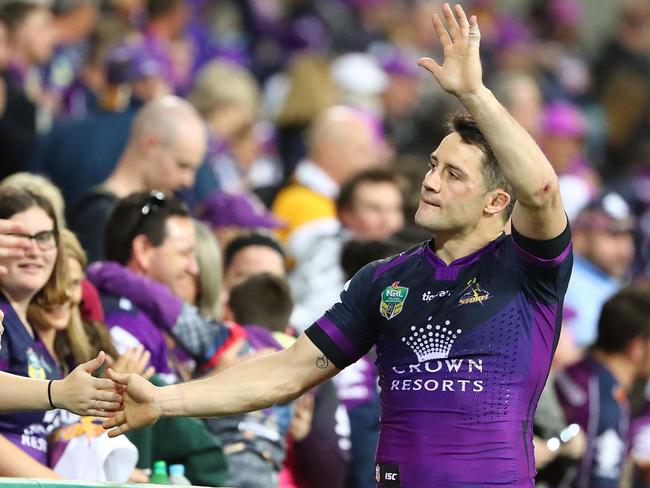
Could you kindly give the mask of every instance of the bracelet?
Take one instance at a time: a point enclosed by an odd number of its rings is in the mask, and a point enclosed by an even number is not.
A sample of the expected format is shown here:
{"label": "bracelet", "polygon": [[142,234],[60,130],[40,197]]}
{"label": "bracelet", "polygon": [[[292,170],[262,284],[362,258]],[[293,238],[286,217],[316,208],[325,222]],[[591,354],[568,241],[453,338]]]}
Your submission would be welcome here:
{"label": "bracelet", "polygon": [[56,409],[57,408],[53,403],[51,393],[51,387],[54,380],[50,380],[48,383],[47,394],[48,392],[48,400],[50,405],[52,409]]}

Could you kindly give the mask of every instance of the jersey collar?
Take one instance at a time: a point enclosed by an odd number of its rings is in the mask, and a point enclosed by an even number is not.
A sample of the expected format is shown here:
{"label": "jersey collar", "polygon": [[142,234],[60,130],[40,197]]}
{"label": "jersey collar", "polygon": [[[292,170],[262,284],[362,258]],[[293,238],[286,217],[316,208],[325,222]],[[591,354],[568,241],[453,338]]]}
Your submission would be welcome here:
{"label": "jersey collar", "polygon": [[489,243],[485,246],[470,254],[457,259],[448,264],[443,261],[433,250],[435,237],[426,243],[424,252],[427,260],[435,269],[435,277],[437,280],[452,281],[456,280],[460,271],[476,262],[485,255],[493,250],[495,246],[505,238],[506,234],[502,233],[499,237]]}

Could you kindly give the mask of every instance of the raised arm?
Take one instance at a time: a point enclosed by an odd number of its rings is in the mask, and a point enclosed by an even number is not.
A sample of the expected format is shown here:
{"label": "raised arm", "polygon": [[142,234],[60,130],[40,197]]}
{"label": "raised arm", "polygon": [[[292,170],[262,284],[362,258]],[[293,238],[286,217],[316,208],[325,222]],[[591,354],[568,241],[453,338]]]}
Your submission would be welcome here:
{"label": "raised arm", "polygon": [[520,234],[530,238],[544,240],[556,237],[565,229],[567,222],[560,195],[557,175],[540,148],[529,134],[507,111],[484,85],[482,79],[482,70],[479,53],[480,33],[476,17],[468,19],[460,5],[456,5],[453,11],[446,3],[442,8],[446,23],[446,30],[438,14],[433,17],[433,25],[444,51],[444,61],[442,66],[430,58],[421,58],[417,63],[432,73],[443,89],[456,96],[474,119],[493,151],[505,176],[514,189],[517,200],[512,217],[513,225]]}
{"label": "raised arm", "polygon": [[282,351],[240,363],[216,375],[192,382],[164,387],[155,387],[137,375],[123,375],[109,371],[110,378],[128,388],[124,395],[124,410],[104,423],[104,427],[111,430],[108,436],[116,436],[133,429],[153,424],[162,416],[181,416],[202,417],[223,416],[263,409],[275,404],[291,401],[314,386],[323,382],[335,375],[339,371],[311,341],[306,335],[302,334],[292,346]]}

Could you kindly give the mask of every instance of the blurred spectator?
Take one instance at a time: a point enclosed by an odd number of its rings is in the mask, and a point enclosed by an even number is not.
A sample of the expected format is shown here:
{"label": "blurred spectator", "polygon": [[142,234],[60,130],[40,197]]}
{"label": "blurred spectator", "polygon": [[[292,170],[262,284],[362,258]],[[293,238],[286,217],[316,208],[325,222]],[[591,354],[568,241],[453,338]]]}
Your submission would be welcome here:
{"label": "blurred spectator", "polygon": [[264,234],[252,232],[235,238],[227,245],[224,251],[224,287],[229,291],[237,282],[253,274],[266,272],[281,276],[286,276],[285,253],[280,243],[272,237]]}
{"label": "blurred spectator", "polygon": [[223,282],[222,255],[219,243],[215,238],[209,227],[195,220],[196,238],[196,244],[195,251],[199,272],[197,276],[186,275],[186,284],[182,288],[180,297],[186,302],[196,305],[202,315],[213,320],[221,320],[223,314],[221,297]]}
{"label": "blurred spectator", "polygon": [[[176,380],[179,375],[187,380],[192,372],[187,370],[187,358],[202,361],[211,349],[222,345],[229,335],[228,329],[212,317],[203,315],[196,309],[198,286],[190,287],[196,292],[190,298],[187,287],[197,278],[198,268],[195,254],[196,228],[185,205],[178,199],[154,193],[137,193],[119,201],[107,224],[107,262],[96,263],[88,268],[88,276],[101,292],[108,323],[112,326],[111,332],[118,350],[141,344],[152,353],[152,363],[158,371],[165,371],[168,380]],[[213,311],[216,305],[213,301],[210,305]],[[182,347],[177,349],[175,340]],[[203,262],[211,267],[215,264]],[[183,301],[188,297],[192,302]]]}
{"label": "blurred spectator", "polygon": [[66,224],[65,217],[65,203],[62,195],[60,191],[50,180],[43,176],[25,172],[19,172],[11,175],[5,178],[0,181],[0,188],[11,187],[25,189],[43,196],[51,203],[56,214],[59,227],[64,228]]}
{"label": "blurred spectator", "polygon": [[237,194],[219,191],[214,193],[204,200],[198,210],[198,218],[210,225],[210,226],[223,250],[233,238],[240,234],[258,229],[274,229],[282,227],[283,223],[272,215],[255,197],[242,193]]}
{"label": "blurred spectator", "polygon": [[599,487],[620,486],[625,474],[628,457],[630,415],[627,395],[636,379],[647,380],[650,375],[650,289],[642,286],[626,288],[612,297],[604,304],[598,323],[598,335],[593,348],[585,359],[557,375],[556,382],[557,391],[564,408],[568,422],[576,423],[587,433],[587,449],[578,467],[572,486],[581,487]]}
{"label": "blurred spectator", "polygon": [[567,103],[554,103],[545,107],[542,118],[542,137],[541,146],[560,179],[560,189],[564,205],[570,221],[574,220],[578,212],[592,199],[597,195],[600,182],[589,162],[584,159],[584,141],[587,130],[586,122],[583,116],[575,106]]}
{"label": "blurred spectator", "polygon": [[230,62],[216,60],[205,65],[199,73],[188,99],[197,109],[206,122],[210,135],[208,154],[209,164],[223,190],[234,192],[250,191],[257,187],[278,184],[281,178],[281,171],[273,161],[263,155],[263,141],[260,132],[262,126],[258,121],[259,89],[256,81],[247,70]]}
{"label": "blurred spectator", "polygon": [[144,31],[147,50],[163,64],[167,73],[167,78],[176,90],[182,92],[189,86],[194,53],[190,42],[184,36],[188,23],[190,14],[188,2],[184,0],[146,0],[146,24]]}
{"label": "blurred spectator", "polygon": [[[30,240],[31,247],[26,250],[24,256],[3,258],[0,262],[8,271],[0,277],[0,305],[4,314],[0,353],[0,370],[21,376],[44,379],[62,379],[63,372],[35,332],[27,316],[29,303],[59,303],[65,298],[66,260],[62,251],[58,249],[59,230],[55,213],[51,205],[44,197],[26,190],[13,188],[2,188],[0,192],[0,218],[22,223]],[[47,467],[47,431],[55,416],[51,412],[17,413],[0,415],[0,444],[5,455],[0,459],[0,474],[4,476],[33,477],[53,479],[61,478]]]}
{"label": "blurred spectator", "polygon": [[576,254],[572,274],[564,303],[564,322],[578,347],[589,347],[596,338],[598,318],[602,304],[621,287],[629,276],[630,268],[634,254],[634,244],[633,235],[635,224],[627,204],[618,194],[608,193],[586,206],[580,213],[573,226],[573,243]]}
{"label": "blurred spectator", "polygon": [[275,122],[277,129],[277,141],[279,153],[284,165],[284,179],[289,178],[293,173],[296,166],[307,154],[306,141],[306,132],[316,118],[329,107],[335,105],[338,100],[338,93],[331,76],[328,62],[325,56],[311,52],[296,53],[283,74],[277,74],[270,78],[265,87],[264,103],[270,116]]}
{"label": "blurred spectator", "polygon": [[389,169],[371,169],[359,173],[343,184],[336,202],[338,220],[327,221],[329,225],[323,224],[301,232],[301,239],[291,239],[288,249],[296,263],[290,274],[290,282],[296,303],[296,307],[291,322],[298,330],[302,331],[320,317],[336,301],[347,279],[341,266],[341,253],[345,242],[351,239],[366,240],[385,240],[402,229],[404,224],[403,201],[399,180]]}
{"label": "blurred spectator", "polygon": [[66,113],[65,101],[63,99],[66,92],[73,84],[84,63],[84,51],[87,47],[87,39],[96,27],[99,17],[100,2],[96,0],[55,0],[52,4],[52,11],[54,15],[53,24],[56,40],[56,47],[55,52],[45,71],[45,82],[56,97],[58,103],[57,110],[57,115]]}
{"label": "blurred spectator", "polygon": [[[0,178],[25,168],[28,156],[37,133],[47,130],[50,125],[54,109],[54,101],[47,93],[38,67],[50,59],[53,53],[55,38],[51,14],[45,4],[13,0],[0,6],[0,19],[2,34],[6,28],[8,44],[8,58],[0,61],[7,63],[0,66],[3,72],[3,78],[0,82],[0,109],[0,144],[3,148],[0,164]],[[1,44],[5,39],[0,39]]]}
{"label": "blurred spectator", "polygon": [[104,232],[103,227],[116,200],[135,192],[155,189],[164,192],[172,192],[194,185],[196,172],[202,162],[205,152],[205,133],[202,122],[193,108],[186,102],[178,98],[170,96],[156,99],[148,103],[141,109],[133,123],[128,144],[114,170],[104,183],[90,190],[79,202],[70,214],[70,225],[79,237],[91,261],[99,259],[105,254],[102,248]]}
{"label": "blurred spectator", "polygon": [[[60,122],[46,135],[40,138],[32,154],[29,167],[31,171],[48,174],[62,190],[72,210],[81,196],[93,186],[105,180],[110,174],[128,143],[129,135],[137,110],[145,103],[170,93],[171,88],[162,77],[160,64],[139,46],[131,43],[117,45],[107,53],[105,61],[105,76],[99,92],[96,109],[78,120]],[[68,176],[74,173],[77,177],[72,179]],[[84,140],[86,144],[79,144],[79,140]]]}
{"label": "blurred spectator", "polygon": [[[77,238],[68,229],[61,229],[60,248],[67,258],[66,291],[65,301],[58,303],[37,302],[31,304],[28,310],[28,317],[48,352],[66,375],[75,367],[92,359],[102,350],[113,357],[117,356],[107,331],[103,324],[82,322],[80,308],[82,298],[82,280],[84,276],[85,257]],[[138,453],[136,447],[125,438],[111,439],[101,427],[98,419],[62,412],[58,412],[53,422],[49,449],[48,465],[64,478],[74,480],[124,482],[128,480],[136,464]],[[128,354],[111,363],[114,368],[142,375],[148,379],[153,373],[153,367],[145,371],[149,353],[130,350]]]}
{"label": "blurred spectator", "polygon": [[377,165],[379,156],[374,140],[372,129],[365,118],[358,112],[350,108],[338,106],[326,110],[313,124],[309,154],[309,159],[301,161],[296,169],[292,182],[279,192],[273,204],[273,213],[289,225],[278,234],[284,242],[288,242],[295,232],[305,225],[321,220],[334,219],[336,214],[334,201],[338,194],[341,184],[360,171]]}
{"label": "blurred spectator", "polygon": [[[292,412],[292,404],[274,406],[266,410],[240,415],[206,420],[211,431],[217,435],[223,443],[229,466],[229,477],[225,484],[237,488],[265,488],[278,485],[278,476],[286,455],[286,445],[285,438],[288,433]],[[238,352],[239,356],[250,355],[263,350],[272,351],[280,350],[290,345],[293,339],[284,333],[288,325],[293,304],[289,287],[284,278],[268,273],[258,273],[243,280],[231,290],[228,306],[229,311],[228,315],[243,328],[243,342]]]}
{"label": "blurred spectator", "polygon": [[510,113],[536,140],[540,140],[541,135],[542,113],[542,94],[537,82],[533,76],[527,73],[519,71],[502,71],[491,80],[492,89],[495,95]]}
{"label": "blurred spectator", "polygon": [[645,0],[633,0],[624,3],[623,10],[615,36],[604,50],[594,67],[596,76],[599,99],[606,113],[608,130],[607,135],[607,166],[604,173],[609,177],[616,177],[633,163],[633,156],[647,136],[650,126],[650,85],[647,81],[650,77],[650,7]]}
{"label": "blurred spectator", "polygon": [[366,53],[346,53],[334,60],[331,67],[331,75],[338,90],[340,103],[367,111],[379,117],[383,117],[384,111],[382,96],[388,87],[389,78],[376,59]]}

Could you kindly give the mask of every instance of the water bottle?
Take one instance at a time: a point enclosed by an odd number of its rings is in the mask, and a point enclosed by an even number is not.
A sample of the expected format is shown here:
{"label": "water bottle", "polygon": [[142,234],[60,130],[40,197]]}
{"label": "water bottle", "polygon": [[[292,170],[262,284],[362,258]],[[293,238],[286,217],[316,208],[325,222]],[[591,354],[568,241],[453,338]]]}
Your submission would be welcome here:
{"label": "water bottle", "polygon": [[181,464],[173,464],[175,465],[170,465],[169,470],[170,475],[169,478],[170,484],[175,485],[181,485],[190,486],[191,482],[185,477],[185,466]]}
{"label": "water bottle", "polygon": [[155,461],[153,465],[153,473],[150,478],[150,483],[155,484],[168,485],[170,484],[170,480],[167,473],[167,466],[165,461],[161,460],[159,461]]}

